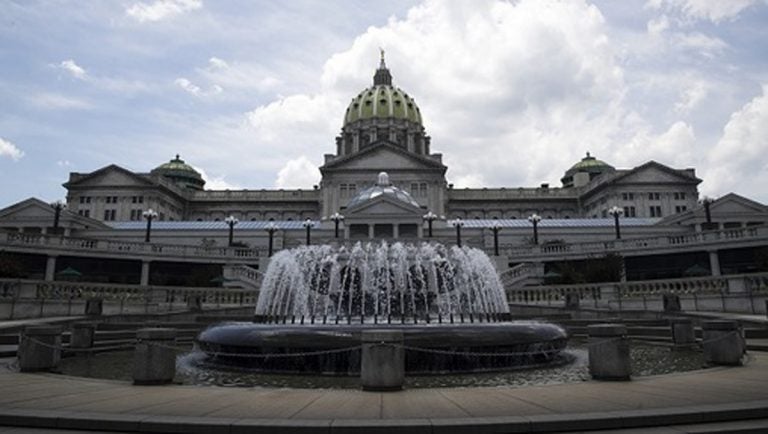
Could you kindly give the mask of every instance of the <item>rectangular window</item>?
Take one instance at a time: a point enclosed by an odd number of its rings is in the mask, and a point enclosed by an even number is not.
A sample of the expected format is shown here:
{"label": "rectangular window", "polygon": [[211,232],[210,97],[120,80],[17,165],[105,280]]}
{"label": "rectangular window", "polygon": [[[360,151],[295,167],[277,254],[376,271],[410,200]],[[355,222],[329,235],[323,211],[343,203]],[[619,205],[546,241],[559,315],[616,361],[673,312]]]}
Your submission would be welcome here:
{"label": "rectangular window", "polygon": [[80,204],[84,204],[85,202],[85,198],[84,196],[80,196],[79,198],[79,202]]}
{"label": "rectangular window", "polygon": [[116,210],[112,209],[109,209],[104,211],[104,220],[107,221],[114,221],[116,218]]}
{"label": "rectangular window", "polygon": [[340,184],[339,191],[340,189],[340,197],[342,198],[346,198],[348,193],[347,186],[347,184]]}
{"label": "rectangular window", "polygon": [[89,219],[90,215],[90,210],[83,210],[83,215],[84,217],[88,217]]}
{"label": "rectangular window", "polygon": [[420,183],[419,188],[419,196],[422,197],[427,197],[427,184],[425,183]]}
{"label": "rectangular window", "polygon": [[660,193],[656,192],[652,192],[648,194],[648,198],[649,200],[653,200],[655,201],[660,200]]}
{"label": "rectangular window", "polygon": [[624,216],[627,217],[636,217],[636,213],[635,208],[634,206],[625,206],[624,209]]}
{"label": "rectangular window", "polygon": [[622,193],[622,200],[626,201],[630,199],[628,199],[628,194],[626,193]]}
{"label": "rectangular window", "polygon": [[661,207],[659,206],[651,206],[650,209],[650,217],[662,217]]}

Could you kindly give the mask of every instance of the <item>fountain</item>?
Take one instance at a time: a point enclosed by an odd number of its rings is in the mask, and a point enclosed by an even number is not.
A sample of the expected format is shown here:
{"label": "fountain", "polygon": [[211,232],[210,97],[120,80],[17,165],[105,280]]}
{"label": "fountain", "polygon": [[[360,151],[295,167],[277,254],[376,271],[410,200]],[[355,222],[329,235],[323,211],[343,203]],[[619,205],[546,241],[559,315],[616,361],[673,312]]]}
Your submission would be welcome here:
{"label": "fountain", "polygon": [[487,255],[478,249],[429,243],[413,244],[371,242],[339,247],[329,245],[306,246],[280,252],[273,256],[263,281],[253,323],[224,323],[206,329],[198,337],[198,345],[217,364],[241,366],[272,372],[307,372],[325,374],[354,374],[360,370],[360,335],[363,330],[387,328],[402,330],[406,352],[406,371],[410,373],[435,373],[497,370],[550,363],[567,344],[567,335],[561,327],[544,323],[511,321],[505,295],[496,270]]}

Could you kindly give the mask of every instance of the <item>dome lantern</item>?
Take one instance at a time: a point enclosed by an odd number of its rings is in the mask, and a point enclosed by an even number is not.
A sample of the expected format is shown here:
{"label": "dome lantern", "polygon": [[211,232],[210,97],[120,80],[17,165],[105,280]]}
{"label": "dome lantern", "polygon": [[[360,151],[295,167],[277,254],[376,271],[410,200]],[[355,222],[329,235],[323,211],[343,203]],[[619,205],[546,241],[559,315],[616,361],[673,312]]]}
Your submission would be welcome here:
{"label": "dome lantern", "polygon": [[191,166],[187,164],[181,159],[179,154],[176,154],[175,158],[166,163],[162,164],[151,171],[151,174],[158,175],[168,179],[181,187],[196,190],[203,190],[205,183],[200,173]]}

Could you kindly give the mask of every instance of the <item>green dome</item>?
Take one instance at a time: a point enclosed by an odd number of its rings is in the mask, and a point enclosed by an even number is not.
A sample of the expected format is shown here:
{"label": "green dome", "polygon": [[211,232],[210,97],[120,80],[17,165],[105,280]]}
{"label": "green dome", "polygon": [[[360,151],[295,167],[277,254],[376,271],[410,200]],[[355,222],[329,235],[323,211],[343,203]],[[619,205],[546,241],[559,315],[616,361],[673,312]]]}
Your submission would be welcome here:
{"label": "green dome", "polygon": [[591,156],[589,152],[587,152],[586,156],[580,161],[575,164],[565,172],[565,174],[561,181],[565,187],[573,186],[573,176],[577,173],[588,173],[590,176],[590,180],[603,173],[616,170],[614,167],[606,163]]}
{"label": "green dome", "polygon": [[360,120],[376,118],[389,118],[406,120],[421,125],[422,121],[419,107],[416,104],[412,97],[400,89],[388,84],[378,84],[364,90],[354,98],[353,98],[346,111],[344,125]]}
{"label": "green dome", "polygon": [[205,182],[200,173],[196,171],[193,167],[185,163],[184,160],[181,160],[179,155],[177,154],[175,159],[161,165],[151,171],[152,174],[159,174],[184,187],[199,190],[203,189]]}

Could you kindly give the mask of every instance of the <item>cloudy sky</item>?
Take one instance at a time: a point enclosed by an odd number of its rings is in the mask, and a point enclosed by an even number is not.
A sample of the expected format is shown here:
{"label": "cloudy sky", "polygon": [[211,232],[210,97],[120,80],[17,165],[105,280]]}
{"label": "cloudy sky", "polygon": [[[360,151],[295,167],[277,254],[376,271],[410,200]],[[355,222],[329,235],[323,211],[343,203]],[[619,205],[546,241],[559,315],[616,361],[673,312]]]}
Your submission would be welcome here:
{"label": "cloudy sky", "polygon": [[619,168],[635,166],[652,159],[677,168],[696,167],[705,195],[718,196],[733,191],[768,204],[768,0],[569,0],[483,1],[479,0],[309,1],[115,0],[111,1],[1,0],[0,13],[0,208],[33,195],[49,201],[66,195],[61,185],[72,171],[88,172],[113,163],[135,171],[148,171],[177,154],[204,173],[210,188],[309,188],[318,181],[323,154],[333,152],[346,103],[370,83],[378,60],[378,47],[384,47],[395,84],[417,98],[435,152],[443,152],[449,180],[458,187],[558,185],[563,172],[588,151]]}

